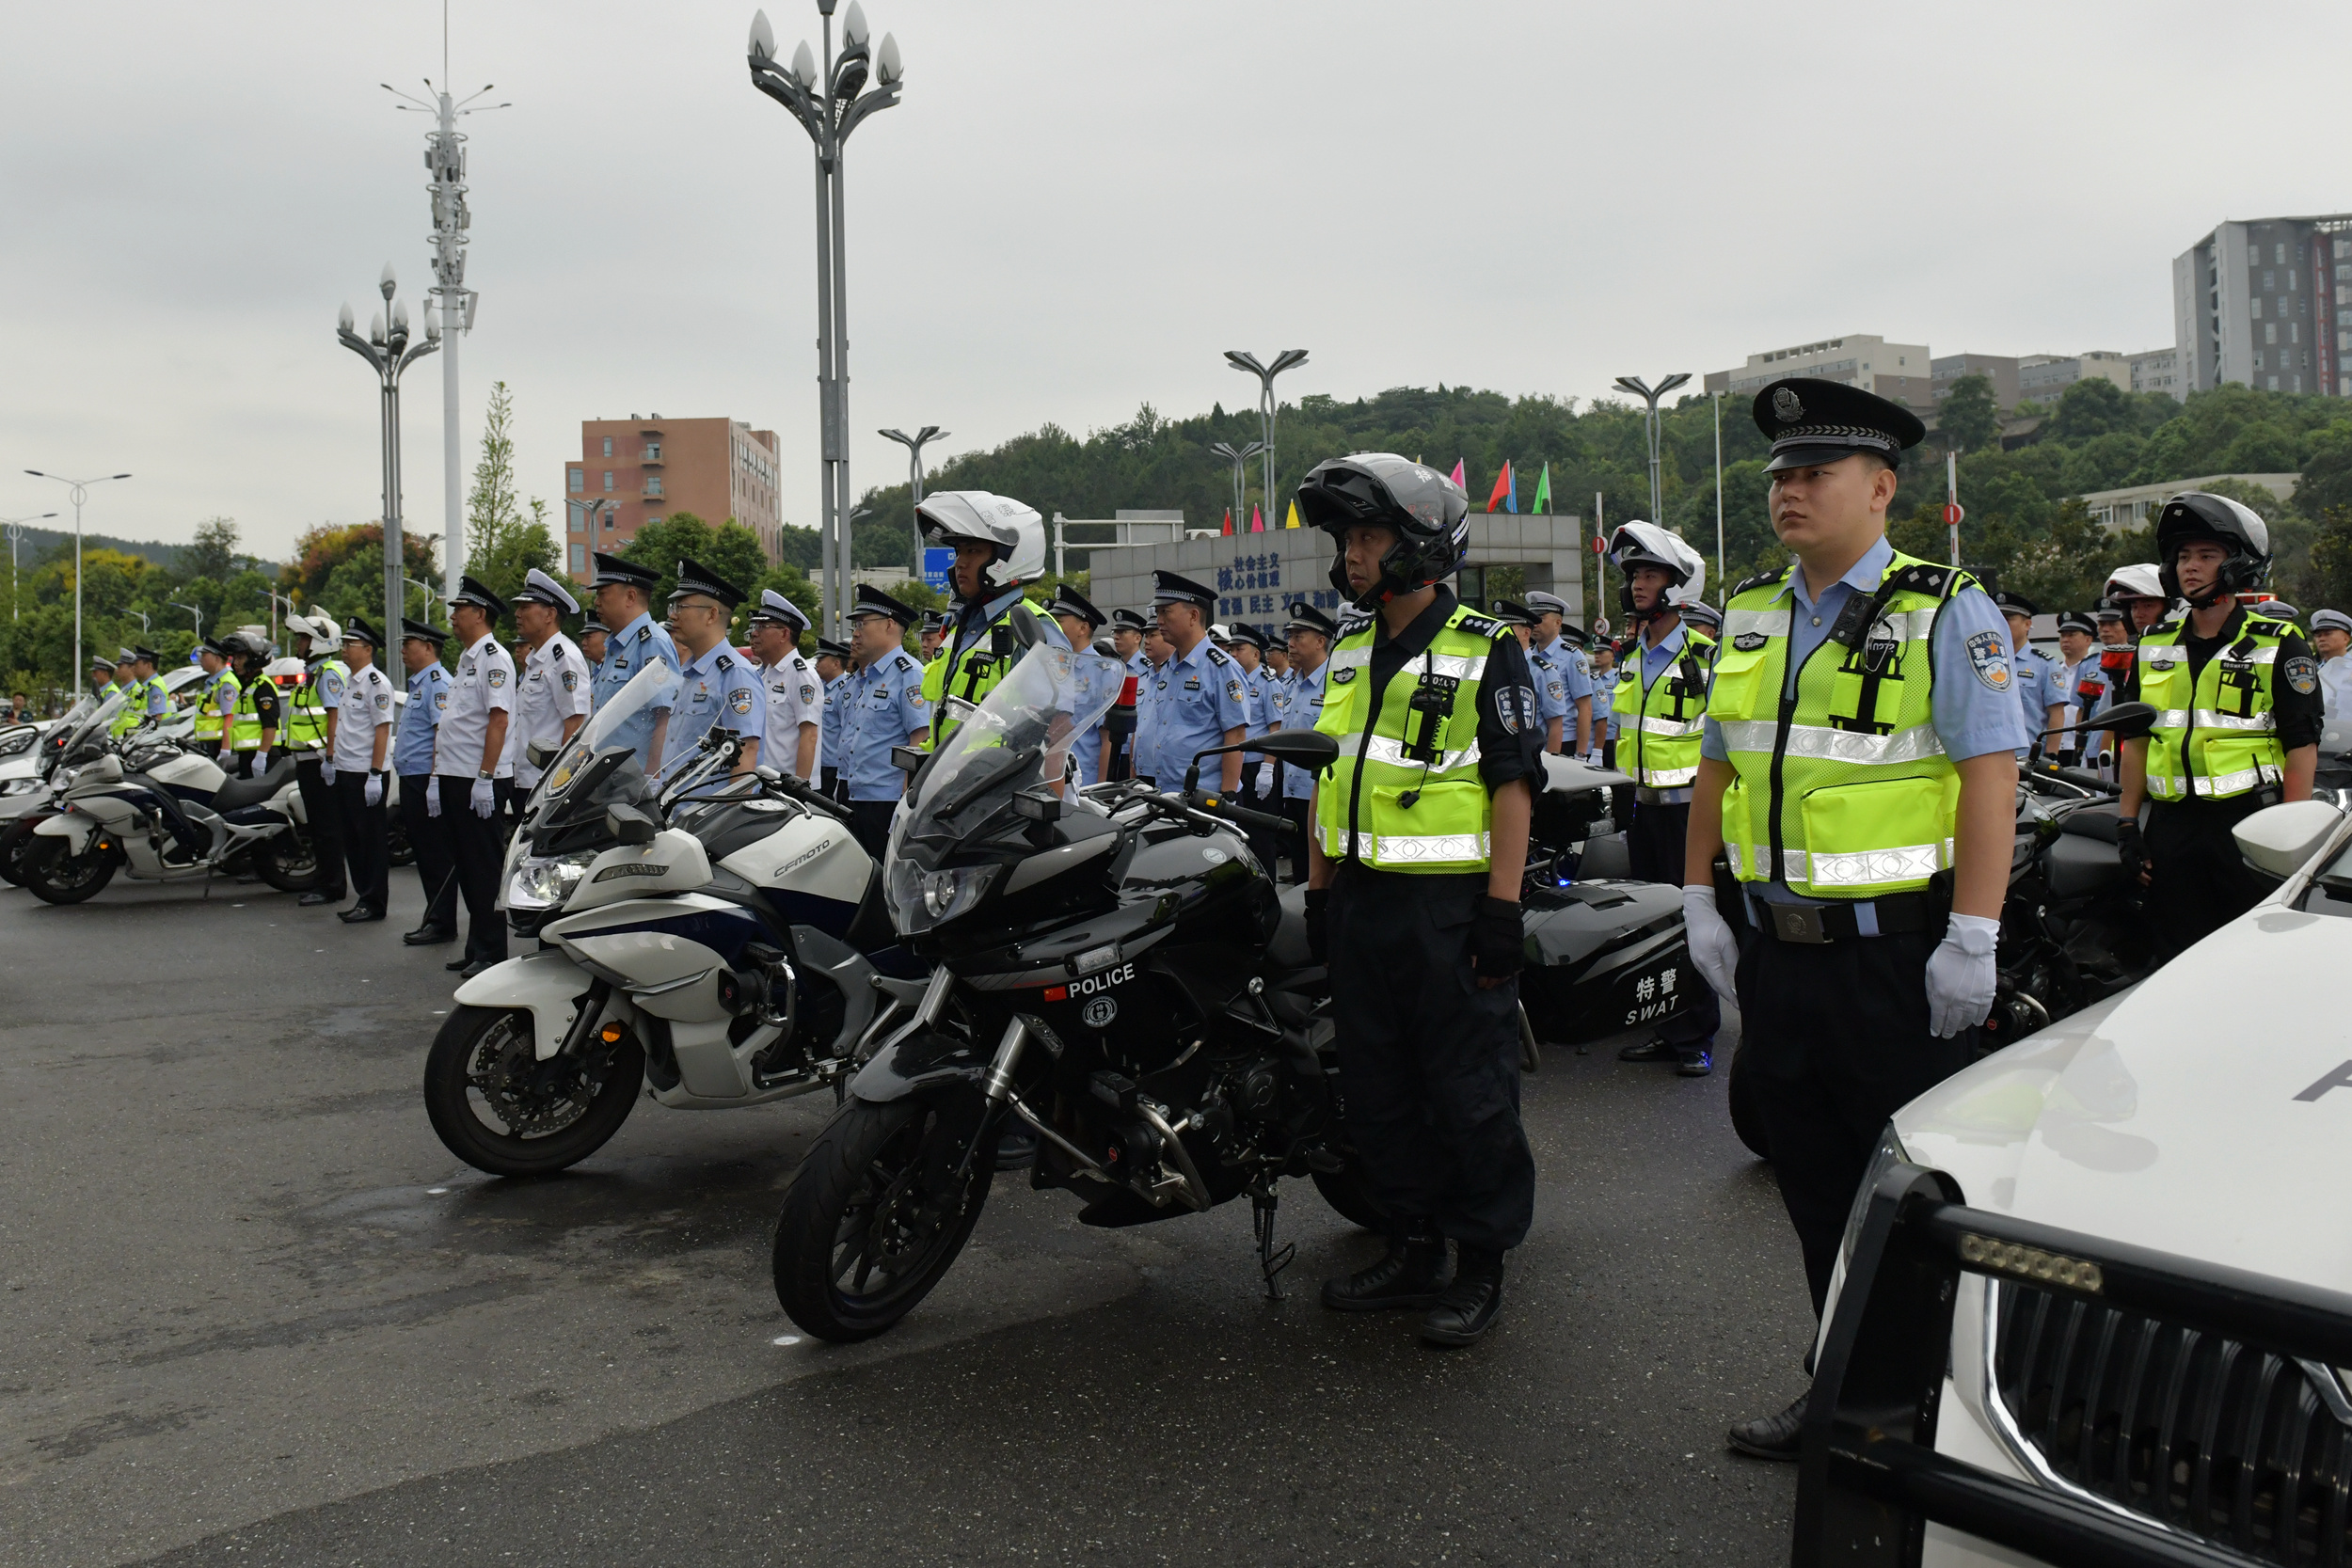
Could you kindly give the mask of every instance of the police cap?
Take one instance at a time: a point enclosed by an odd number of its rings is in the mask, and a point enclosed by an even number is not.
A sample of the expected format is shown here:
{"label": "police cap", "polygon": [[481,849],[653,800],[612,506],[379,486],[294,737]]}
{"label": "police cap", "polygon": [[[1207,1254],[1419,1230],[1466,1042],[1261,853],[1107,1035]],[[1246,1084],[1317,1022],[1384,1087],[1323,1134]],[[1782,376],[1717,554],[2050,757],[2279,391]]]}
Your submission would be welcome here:
{"label": "police cap", "polygon": [[403,641],[421,641],[437,650],[446,642],[449,633],[444,629],[416,619],[403,617]]}
{"label": "police cap", "polygon": [[1126,607],[1113,610],[1109,622],[1114,628],[1141,632],[1147,629],[1150,620],[1139,611]]}
{"label": "police cap", "polygon": [[1081,594],[1074,589],[1065,585],[1057,592],[1046,605],[1047,613],[1057,616],[1068,615],[1084,620],[1090,628],[1098,628],[1104,625],[1105,616]]}
{"label": "police cap", "polygon": [[918,613],[902,602],[871,584],[856,584],[854,600],[847,615],[851,622],[877,615],[886,617],[904,626],[915,624]]}
{"label": "police cap", "polygon": [[596,570],[590,585],[593,589],[614,584],[635,588],[649,595],[659,580],[660,573],[650,566],[604,552],[596,552],[592,556]]}
{"label": "police cap", "polygon": [[1546,614],[1559,614],[1565,618],[1570,613],[1569,607],[1564,598],[1551,593],[1540,590],[1528,592],[1523,597],[1523,603],[1533,615],[1538,618]]}
{"label": "police cap", "polygon": [[698,595],[715,599],[730,611],[741,604],[746,596],[744,591],[728,582],[712,569],[690,558],[681,557],[677,563],[677,577],[669,600],[674,607],[680,598]]}
{"label": "police cap", "polygon": [[2096,623],[2091,615],[2083,611],[2064,611],[2057,617],[2057,630],[2061,634],[2070,630],[2077,631],[2089,636],[2096,636]]}
{"label": "police cap", "polygon": [[1535,612],[1527,605],[1507,599],[1495,599],[1490,607],[1492,617],[1508,626],[1533,628],[1537,619]]}
{"label": "police cap", "polygon": [[1338,631],[1337,623],[1327,613],[1307,601],[1292,601],[1285,609],[1289,618],[1284,627],[1285,632],[1305,630],[1322,635],[1327,640],[1337,639]]}
{"label": "police cap", "polygon": [[460,591],[448,601],[453,607],[461,604],[469,604],[481,609],[489,616],[494,619],[505,612],[506,607],[502,600],[471,575],[462,576]]}
{"label": "police cap", "polygon": [[782,626],[795,633],[807,629],[810,624],[808,616],[796,603],[776,590],[763,590],[759,605],[751,618],[754,625],[764,623]]}
{"label": "police cap", "polygon": [[361,643],[373,648],[379,648],[383,645],[380,637],[361,619],[355,615],[345,626],[340,640],[343,643]]}
{"label": "police cap", "polygon": [[2352,635],[2352,616],[2347,616],[2344,612],[2329,609],[2314,612],[2311,619],[2310,626],[2312,633],[2325,629],[2331,629]]}
{"label": "police cap", "polygon": [[1230,641],[1236,643],[1246,643],[1257,649],[1262,653],[1265,650],[1267,641],[1263,632],[1254,625],[1237,622],[1231,625]]}
{"label": "police cap", "polygon": [[2005,589],[1994,593],[1991,595],[1994,603],[2005,614],[2021,616],[2030,619],[2039,613],[2038,607],[2021,594]]}
{"label": "police cap", "polygon": [[1902,405],[1844,383],[1807,377],[1788,377],[1772,382],[1758,391],[1752,404],[1752,419],[1772,444],[1766,472],[1835,462],[1858,453],[1869,453],[1895,467],[1901,451],[1924,439],[1925,425]]}
{"label": "police cap", "polygon": [[516,603],[531,602],[548,606],[564,614],[578,613],[579,606],[572,594],[542,569],[534,567],[528,570],[525,586],[513,596]]}
{"label": "police cap", "polygon": [[817,644],[817,657],[831,657],[846,662],[852,657],[851,652],[848,646],[834,640],[820,638]]}
{"label": "police cap", "polygon": [[1197,605],[1206,616],[1214,608],[1216,597],[1215,591],[1192,579],[1164,569],[1155,569],[1153,604],[1184,603]]}

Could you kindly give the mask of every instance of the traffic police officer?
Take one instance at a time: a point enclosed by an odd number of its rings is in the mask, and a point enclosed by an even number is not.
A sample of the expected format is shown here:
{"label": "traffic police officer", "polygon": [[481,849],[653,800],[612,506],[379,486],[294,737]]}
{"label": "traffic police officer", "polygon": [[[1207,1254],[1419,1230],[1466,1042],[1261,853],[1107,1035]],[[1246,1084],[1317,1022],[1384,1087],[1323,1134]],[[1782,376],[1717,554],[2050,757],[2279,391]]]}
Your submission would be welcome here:
{"label": "traffic police officer", "polygon": [[[936,721],[935,740],[942,744],[951,736],[965,705],[977,705],[1011,667],[1023,652],[1008,622],[1013,607],[1022,601],[1024,585],[1044,575],[1044,525],[1035,510],[1017,500],[982,491],[946,491],[927,495],[914,511],[927,546],[953,547],[956,556],[949,578],[957,599],[939,643],[940,653],[926,665],[922,692]],[[1049,642],[1068,645],[1057,626],[1042,628]]]}
{"label": "traffic police officer", "polygon": [[[1072,705],[1077,714],[1093,716],[1091,721],[1073,740],[1070,753],[1076,761],[1080,788],[1102,781],[1109,747],[1103,721],[1120,694],[1110,684],[1114,678],[1124,684],[1124,666],[1114,673],[1098,660],[1080,659],[1073,662]],[[1104,619],[1104,614],[1073,588],[1064,585],[1045,606],[1073,650],[1089,650]]]}
{"label": "traffic police officer", "polygon": [[450,837],[438,815],[437,782],[434,776],[437,730],[450,699],[452,682],[439,656],[448,634],[426,623],[405,618],[402,649],[407,700],[401,711],[392,765],[400,779],[400,810],[424,895],[424,911],[419,926],[403,935],[404,945],[437,945],[455,939],[455,905],[457,892]]}
{"label": "traffic police officer", "polygon": [[[1317,729],[1326,702],[1329,652],[1339,633],[1334,619],[1306,600],[1298,600],[1286,607],[1289,619],[1284,628],[1292,673],[1282,697],[1281,717],[1286,729]],[[1292,858],[1294,881],[1304,881],[1309,868],[1309,810],[1317,779],[1313,771],[1291,767],[1281,771],[1279,813],[1293,824]]]}
{"label": "traffic police officer", "polygon": [[207,675],[200,691],[190,738],[202,752],[218,758],[225,768],[231,757],[227,748],[228,725],[236,706],[240,687],[227,648],[216,639],[206,639],[200,646],[200,663]]}
{"label": "traffic police officer", "polygon": [[930,707],[924,668],[903,647],[904,629],[916,615],[911,608],[877,588],[860,584],[850,613],[854,653],[861,664],[841,693],[840,782],[851,814],[850,827],[861,845],[879,861],[886,851],[888,830],[908,777],[891,758],[894,747],[922,747],[930,736]]}
{"label": "traffic police officer", "polygon": [[[1216,595],[1212,589],[1168,570],[1154,571],[1157,628],[1171,653],[1151,678],[1152,697],[1144,728],[1149,736],[1157,787],[1166,793],[1182,789],[1199,752],[1242,740],[1251,710],[1239,666],[1210,641],[1208,631]],[[1240,752],[1228,752],[1208,762],[1212,771],[1203,787],[1229,796],[1237,793],[1242,759]]]}
{"label": "traffic police officer", "polygon": [[309,821],[318,870],[315,885],[297,901],[302,907],[339,902],[345,893],[345,858],[342,836],[342,814],[336,802],[332,743],[347,670],[338,656],[342,634],[329,616],[315,612],[309,615],[289,615],[284,625],[295,643],[294,654],[304,660],[304,673],[291,699],[284,738],[297,765],[297,783]]}
{"label": "traffic police officer", "polygon": [[2030,740],[2027,749],[2018,753],[2017,762],[2026,763],[2042,748],[2043,733],[2057,724],[2062,706],[2058,682],[2058,663],[2029,641],[2032,620],[2039,612],[2036,606],[2022,595],[2003,590],[1993,594],[1995,605],[2003,611],[2010,636],[2012,673]]}
{"label": "traffic police officer", "polygon": [[947,623],[946,617],[936,610],[924,610],[922,614],[918,637],[919,657],[927,666],[935,657],[946,633]]}
{"label": "traffic police officer", "polygon": [[[1571,634],[1565,599],[1541,590],[1526,594],[1523,601],[1535,617],[1532,663],[1546,726],[1546,750],[1585,757],[1595,745],[1594,684],[1591,667]],[[1559,729],[1549,728],[1556,720]]]}
{"label": "traffic police officer", "polygon": [[117,662],[101,656],[93,656],[90,667],[90,683],[95,703],[102,704],[119,694],[121,689],[115,679],[118,668]]}
{"label": "traffic police officer", "polygon": [[[1634,799],[1627,837],[1631,877],[1677,887],[1682,882],[1692,786],[1698,770],[1713,642],[1683,621],[1683,607],[1698,602],[1705,583],[1704,560],[1683,540],[1650,523],[1635,521],[1617,528],[1609,543],[1609,558],[1618,569],[1620,601],[1629,627],[1628,650],[1612,688],[1610,717],[1616,768],[1634,779]],[[1682,987],[1683,1011],[1670,1015],[1651,1038],[1619,1052],[1622,1061],[1672,1063],[1683,1076],[1705,1076],[1711,1069],[1711,1048],[1721,1022],[1719,1002],[1710,987]]]}
{"label": "traffic police officer", "polygon": [[789,598],[773,589],[764,591],[759,605],[748,623],[748,645],[759,662],[757,674],[766,695],[762,753],[769,766],[805,783],[814,783],[818,774],[823,703],[818,674],[798,649],[798,638],[810,626],[806,613]]}
{"label": "traffic police officer", "polygon": [[528,571],[525,585],[512,596],[513,614],[526,654],[517,673],[519,686],[504,748],[513,781],[510,802],[517,811],[545,771],[531,760],[528,749],[533,741],[552,742],[558,752],[580,727],[593,708],[593,675],[583,653],[561,629],[562,617],[580,609],[570,593],[549,575],[535,566]]}
{"label": "traffic police officer", "polygon": [[600,669],[606,655],[609,628],[592,613],[584,622],[578,644],[580,652],[588,666],[592,683],[596,673]]}
{"label": "traffic police officer", "polygon": [[[2147,904],[2158,957],[2167,959],[2248,910],[2275,884],[2246,866],[2231,832],[2236,822],[2268,803],[2310,799],[2325,718],[2318,662],[2299,631],[2235,599],[2263,586],[2272,566],[2267,527],[2252,510],[2226,498],[2190,491],[2165,503],[2155,527],[2163,592],[2188,608],[2140,637],[2135,685],[2121,694],[2158,710],[2153,730],[2122,745],[2119,851],[2124,867],[2148,884]],[[2143,799],[2151,802],[2144,832],[2137,819]]]}
{"label": "traffic police officer", "polygon": [[382,639],[356,616],[342,634],[342,661],[346,670],[330,759],[336,774],[334,796],[355,903],[338,915],[347,925],[385,919],[388,904],[389,838],[385,801],[386,779],[395,719],[394,686],[374,660]]}
{"label": "traffic police officer", "polygon": [[[503,846],[497,819],[512,776],[504,752],[504,735],[512,720],[516,675],[511,656],[494,635],[496,621],[506,610],[502,600],[469,575],[449,603],[455,635],[466,644],[435,739],[435,792],[429,805],[448,835],[456,883],[469,911],[465,952],[446,967],[469,979],[506,957],[505,918],[495,906]],[[649,638],[635,646],[649,649]]]}
{"label": "traffic police officer", "polygon": [[[1316,782],[1308,899],[1310,941],[1327,952],[1346,1124],[1375,1195],[1391,1217],[1387,1255],[1368,1269],[1324,1283],[1323,1304],[1337,1310],[1424,1309],[1421,1337],[1441,1346],[1472,1344],[1491,1326],[1502,1302],[1506,1253],[1523,1239],[1532,1217],[1535,1165],[1518,1117],[1518,972],[1524,960],[1519,898],[1541,744],[1532,674],[1517,640],[1500,622],[1459,604],[1444,584],[1467,552],[1467,498],[1436,469],[1389,453],[1364,453],[1319,464],[1299,486],[1297,509],[1339,546],[1330,578],[1359,612],[1343,622],[1317,728],[1339,741],[1339,756]],[[1451,1283],[1446,1278],[1448,1239],[1459,1249]]]}
{"label": "traffic police officer", "polygon": [[[2094,718],[2106,704],[2109,684],[2094,651],[2098,625],[2090,613],[2065,610],[2057,619],[2060,653],[2055,668],[2053,690],[2058,701],[2060,727],[2075,726]],[[2051,743],[2060,761],[2069,767],[2086,759],[2095,765],[2100,748],[2093,743],[2096,735],[2070,728]]]}
{"label": "traffic police officer", "polygon": [[[598,621],[617,628],[609,636],[604,662],[597,667],[592,684],[596,707],[600,707],[614,697],[648,661],[659,660],[675,672],[680,665],[671,635],[652,620],[648,606],[660,574],[649,566],[598,551],[594,557],[596,571],[591,584]],[[653,743],[657,709],[646,704],[615,729],[610,744],[629,746],[639,752],[641,764],[650,772],[654,763]]]}
{"label": "traffic police officer", "polygon": [[[666,784],[694,765],[704,737],[714,728],[731,731],[743,742],[730,771],[732,776],[747,775],[759,764],[768,699],[757,667],[733,647],[728,635],[735,609],[744,601],[744,592],[692,558],[680,558],[669,608],[682,644],[681,684],[665,726],[660,782]],[[714,778],[705,787],[715,789],[722,781]]]}
{"label": "traffic police officer", "polygon": [[267,645],[255,633],[244,632],[223,640],[223,644],[241,659],[239,696],[229,726],[230,747],[240,778],[262,778],[269,770],[271,753],[278,737],[282,708],[275,684],[263,673],[268,656]]}
{"label": "traffic police officer", "polygon": [[819,749],[819,788],[830,798],[844,799],[839,793],[839,765],[842,720],[845,716],[848,686],[853,657],[849,647],[831,639],[818,639],[814,663],[822,689]]}
{"label": "traffic police officer", "polygon": [[[1820,1312],[1852,1198],[1892,1111],[1970,1061],[1970,1038],[1995,995],[1994,949],[2013,837],[2015,752],[2026,739],[2006,631],[1993,601],[1964,572],[1899,555],[1883,537],[1901,451],[1923,438],[1922,423],[1905,408],[1843,383],[1790,377],[1763,388],[1751,413],[1772,444],[1771,522],[1796,563],[1737,585],[1724,606],[1684,861],[1684,909],[1692,961],[1721,996],[1736,996],[1781,1195],[1799,1238],[1814,1307]],[[1731,1430],[1731,1446],[1757,1457],[1795,1459],[1804,1400]],[[1741,955],[1718,908],[1713,864],[1723,854],[1758,933]]]}
{"label": "traffic police officer", "polygon": [[1138,610],[1120,607],[1110,613],[1114,657],[1120,659],[1133,683],[1123,689],[1119,702],[1105,726],[1112,742],[1112,759],[1105,776],[1114,780],[1148,775],[1149,771],[1140,762],[1141,696],[1151,667],[1142,651],[1147,621]]}

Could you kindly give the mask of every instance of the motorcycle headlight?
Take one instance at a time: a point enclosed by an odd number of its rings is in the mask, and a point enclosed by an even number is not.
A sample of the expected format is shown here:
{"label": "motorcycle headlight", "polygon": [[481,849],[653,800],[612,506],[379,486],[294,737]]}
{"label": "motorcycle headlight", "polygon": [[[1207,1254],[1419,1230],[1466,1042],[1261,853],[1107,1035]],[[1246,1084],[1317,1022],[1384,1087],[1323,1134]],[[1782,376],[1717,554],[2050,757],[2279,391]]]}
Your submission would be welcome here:
{"label": "motorcycle headlight", "polygon": [[895,859],[888,863],[884,890],[897,929],[906,936],[932,928],[964,913],[981,899],[1003,867],[995,864],[924,871],[906,859]]}
{"label": "motorcycle headlight", "polygon": [[515,870],[508,886],[507,907],[513,910],[534,911],[557,909],[566,902],[596,857],[596,850],[561,856],[526,858]]}

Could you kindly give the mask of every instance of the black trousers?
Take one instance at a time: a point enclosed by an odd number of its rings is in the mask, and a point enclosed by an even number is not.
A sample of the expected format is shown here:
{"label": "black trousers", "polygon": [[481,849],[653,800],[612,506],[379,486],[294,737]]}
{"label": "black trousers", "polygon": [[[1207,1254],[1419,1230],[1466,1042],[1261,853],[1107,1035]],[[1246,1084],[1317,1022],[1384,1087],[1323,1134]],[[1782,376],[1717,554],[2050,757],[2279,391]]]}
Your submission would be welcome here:
{"label": "black trousers", "polygon": [[366,772],[339,771],[333,789],[341,818],[340,826],[349,874],[349,886],[357,903],[382,911],[388,904],[389,834],[387,809],[380,801],[373,807],[365,803]]}
{"label": "black trousers", "polygon": [[2277,884],[2247,865],[2231,834],[2234,825],[2262,806],[2259,798],[2252,793],[2226,800],[2152,803],[2142,843],[2153,863],[2145,900],[2159,960],[2166,961],[2249,910]]}
{"label": "black trousers", "polygon": [[318,753],[308,753],[297,757],[297,781],[319,872],[313,890],[340,899],[345,892],[344,859],[341,812],[333,785],[328,784],[321,774],[325,757]]}
{"label": "black trousers", "polygon": [[1800,1242],[1815,1311],[1822,1307],[1854,1194],[1893,1112],[1971,1061],[1973,1031],[1943,1040],[1930,1033],[1924,967],[1945,932],[1934,930],[1812,944],[1786,943],[1766,933],[1749,937],[1735,975],[1747,1069],[1753,1076],[1781,1196]]}
{"label": "black trousers", "polygon": [[438,789],[438,781],[429,774],[401,776],[401,813],[425,897],[425,912],[419,925],[454,931],[457,891],[450,842],[442,820],[427,815],[428,793]]}
{"label": "black trousers", "polygon": [[[1245,835],[1252,853],[1270,879],[1279,877],[1279,856],[1282,847],[1279,835],[1268,830],[1252,828]],[[1239,789],[1236,798],[1245,809],[1271,813],[1276,810],[1276,800],[1259,795],[1257,781],[1263,759],[1246,758]]]}
{"label": "black trousers", "polygon": [[[1627,832],[1630,872],[1633,879],[1678,888],[1683,884],[1689,805],[1637,802]],[[1721,1025],[1721,1005],[1711,987],[1702,984],[1685,989],[1689,1006],[1661,1024],[1658,1033],[1670,1046],[1708,1048]]]}
{"label": "black trousers", "polygon": [[879,862],[884,855],[891,823],[899,803],[896,800],[875,801],[849,801],[851,815],[849,826],[858,843]]}
{"label": "black trousers", "polygon": [[1343,1120],[1376,1196],[1399,1222],[1433,1220],[1447,1237],[1473,1249],[1505,1250],[1522,1242],[1532,1220],[1535,1170],[1520,1120],[1517,981],[1481,990],[1470,963],[1470,927],[1487,880],[1486,875],[1416,875],[1375,871],[1351,863],[1339,868],[1327,915]]}
{"label": "black trousers", "polygon": [[1308,874],[1310,853],[1308,844],[1310,800],[1300,798],[1283,798],[1279,803],[1279,814],[1292,823],[1292,831],[1288,837],[1287,850],[1292,862],[1290,879],[1293,883],[1304,881]]}
{"label": "black trousers", "polygon": [[[440,825],[448,838],[457,888],[467,907],[468,922],[464,952],[470,958],[502,961],[507,952],[507,932],[504,915],[495,908],[497,879],[503,860],[503,841],[498,810],[488,819],[475,815],[470,802],[474,779],[436,776],[441,802]],[[501,807],[510,783],[503,779],[493,782]]]}
{"label": "black trousers", "polygon": [[819,787],[822,794],[829,798],[838,799],[838,769],[832,767],[822,767],[819,771],[820,775]]}

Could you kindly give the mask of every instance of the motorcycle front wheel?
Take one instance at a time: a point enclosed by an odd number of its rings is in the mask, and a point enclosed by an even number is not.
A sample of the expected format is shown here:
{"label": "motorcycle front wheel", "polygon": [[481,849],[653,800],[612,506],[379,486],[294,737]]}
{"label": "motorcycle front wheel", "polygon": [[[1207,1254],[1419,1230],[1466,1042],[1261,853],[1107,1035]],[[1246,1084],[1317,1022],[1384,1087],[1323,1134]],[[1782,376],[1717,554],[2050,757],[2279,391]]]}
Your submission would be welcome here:
{"label": "motorcycle front wheel", "polygon": [[473,1167],[497,1176],[544,1175],[564,1169],[593,1154],[617,1132],[634,1105],[644,1073],[643,1049],[628,1032],[609,1047],[596,1041],[581,1056],[537,1059],[530,1012],[459,1005],[452,1009],[428,1055],[423,1090],[428,1117],[446,1148]]}
{"label": "motorcycle front wheel", "polygon": [[82,854],[72,854],[67,839],[54,835],[34,838],[22,862],[23,885],[39,898],[54,905],[74,905],[92,897],[110,881],[118,863],[115,852],[94,837]]}
{"label": "motorcycle front wheel", "polygon": [[24,885],[23,863],[26,853],[34,842],[33,829],[36,823],[54,813],[22,816],[0,832],[0,879],[11,885]]}
{"label": "motorcycle front wheel", "polygon": [[784,1202],[772,1248],[776,1297],[791,1320],[808,1333],[833,1342],[856,1342],[887,1331],[929,1294],[964,1246],[983,1208],[993,1177],[991,1162],[982,1156],[957,1180],[969,1129],[961,1137],[938,1105],[915,1099],[878,1104],[852,1099],[837,1112],[800,1165]]}
{"label": "motorcycle front wheel", "polygon": [[266,884],[278,892],[300,893],[312,890],[320,874],[317,857],[307,832],[291,825],[251,849],[251,865],[256,875]]}

